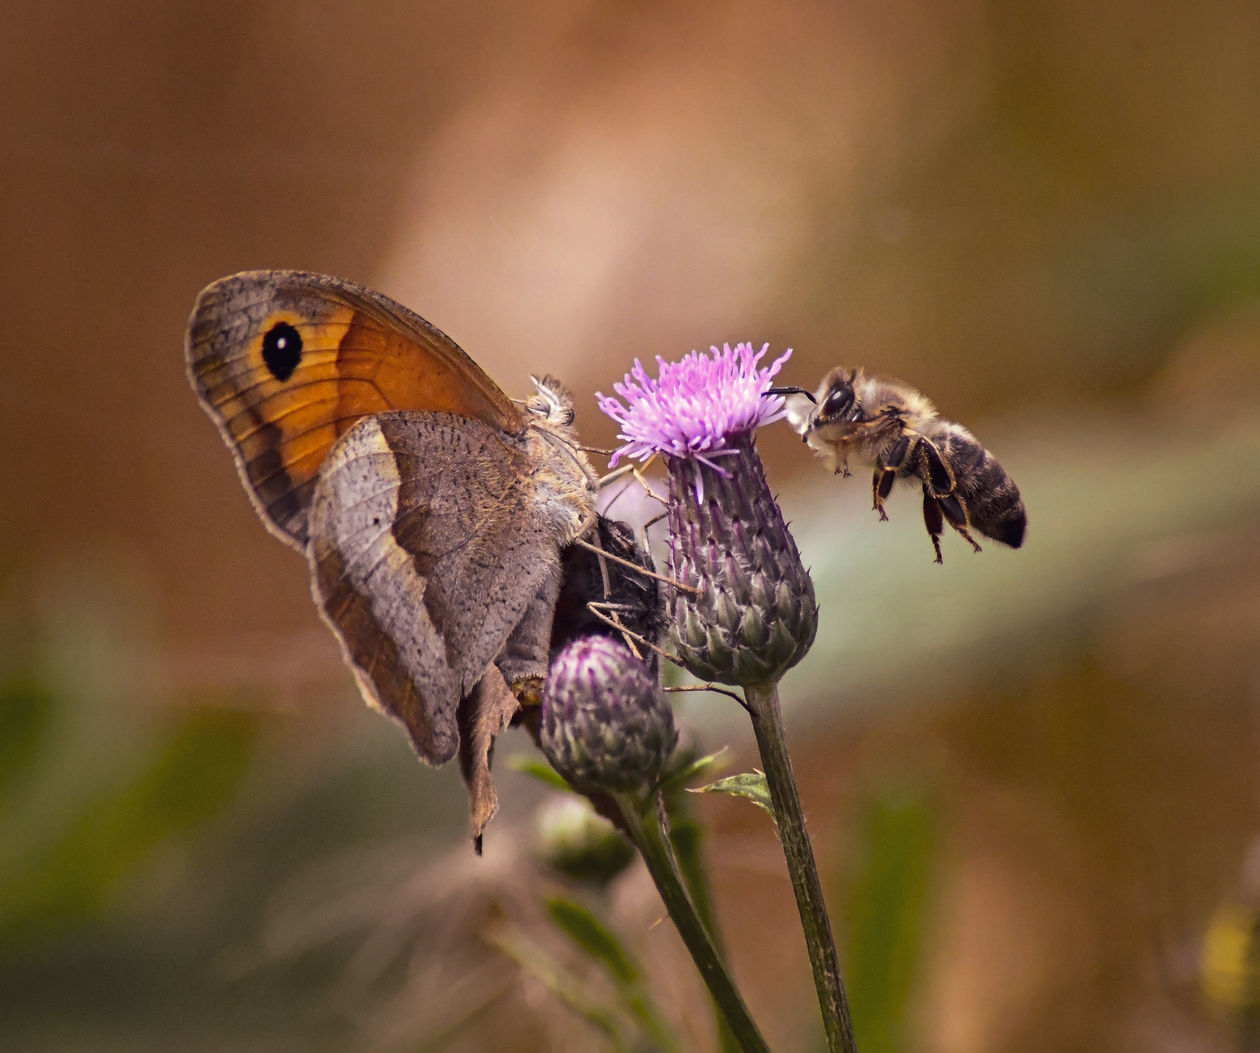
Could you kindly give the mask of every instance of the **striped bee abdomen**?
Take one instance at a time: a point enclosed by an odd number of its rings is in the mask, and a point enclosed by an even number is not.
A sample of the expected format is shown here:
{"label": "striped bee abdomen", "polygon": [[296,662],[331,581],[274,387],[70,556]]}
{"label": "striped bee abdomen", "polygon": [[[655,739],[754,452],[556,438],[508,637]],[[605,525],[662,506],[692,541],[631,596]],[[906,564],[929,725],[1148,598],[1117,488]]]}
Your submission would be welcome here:
{"label": "striped bee abdomen", "polygon": [[940,431],[932,437],[943,458],[954,473],[957,493],[966,508],[969,524],[985,535],[1014,548],[1020,547],[1026,531],[1026,512],[1017,486],[995,458],[962,425],[942,420]]}

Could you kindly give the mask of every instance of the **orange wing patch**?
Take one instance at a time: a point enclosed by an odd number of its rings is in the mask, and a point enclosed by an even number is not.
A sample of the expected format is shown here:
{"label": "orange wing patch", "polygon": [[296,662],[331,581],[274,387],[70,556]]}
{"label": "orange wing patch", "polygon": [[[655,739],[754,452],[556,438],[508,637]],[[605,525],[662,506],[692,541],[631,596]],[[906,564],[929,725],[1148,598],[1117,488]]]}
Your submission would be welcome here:
{"label": "orange wing patch", "polygon": [[362,286],[326,276],[284,271],[241,272],[208,286],[199,297],[189,324],[187,351],[190,378],[233,453],[242,479],[257,510],[273,532],[302,549],[307,541],[307,519],[318,472],[337,440],[361,417],[397,410],[438,411],[476,418],[514,434],[524,428],[522,412],[454,342],[417,315]]}

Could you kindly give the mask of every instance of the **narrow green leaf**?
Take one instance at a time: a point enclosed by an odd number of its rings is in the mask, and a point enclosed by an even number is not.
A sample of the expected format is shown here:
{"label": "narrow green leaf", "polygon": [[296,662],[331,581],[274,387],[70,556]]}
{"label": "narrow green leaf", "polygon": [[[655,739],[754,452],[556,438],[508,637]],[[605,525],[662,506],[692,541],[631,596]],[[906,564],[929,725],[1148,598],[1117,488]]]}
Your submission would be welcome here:
{"label": "narrow green leaf", "polygon": [[862,1053],[889,1053],[906,1047],[906,1023],[925,944],[925,934],[931,910],[930,892],[936,855],[938,815],[932,795],[919,787],[898,783],[881,790],[865,802],[847,910],[849,992],[857,1031],[863,1036]]}
{"label": "narrow green leaf", "polygon": [[15,933],[56,920],[61,924],[82,922],[100,914],[117,888],[162,844],[212,819],[229,800],[245,773],[256,737],[257,721],[252,715],[209,707],[191,712],[155,750],[145,767],[108,792],[87,800],[75,818],[51,837],[40,853],[18,872],[11,874],[0,894],[0,929]]}
{"label": "narrow green leaf", "polygon": [[567,899],[555,898],[547,902],[548,913],[559,928],[592,957],[603,964],[614,978],[623,985],[637,984],[641,974],[633,960],[614,935],[584,906]]}
{"label": "narrow green leaf", "polygon": [[511,770],[520,772],[554,788],[564,790],[571,793],[576,792],[551,766],[543,761],[521,754],[517,754],[508,758],[507,764]]}
{"label": "narrow green leaf", "polygon": [[504,926],[487,934],[488,941],[514,960],[522,970],[541,984],[574,1013],[608,1037],[618,1051],[627,1048],[621,1037],[621,1029],[615,1014],[598,1005],[589,997],[580,978],[568,971],[540,945],[528,937],[519,929]]}
{"label": "narrow green leaf", "polygon": [[724,756],[727,751],[727,746],[715,752],[701,757],[682,758],[682,762],[679,768],[668,770],[662,782],[663,786],[672,786],[685,783],[703,774],[712,768],[719,767],[724,763]]}
{"label": "narrow green leaf", "polygon": [[41,684],[30,678],[17,678],[0,685],[0,804],[6,799],[12,786],[28,774],[39,756],[39,748],[51,723],[55,707],[55,701],[50,691]]}

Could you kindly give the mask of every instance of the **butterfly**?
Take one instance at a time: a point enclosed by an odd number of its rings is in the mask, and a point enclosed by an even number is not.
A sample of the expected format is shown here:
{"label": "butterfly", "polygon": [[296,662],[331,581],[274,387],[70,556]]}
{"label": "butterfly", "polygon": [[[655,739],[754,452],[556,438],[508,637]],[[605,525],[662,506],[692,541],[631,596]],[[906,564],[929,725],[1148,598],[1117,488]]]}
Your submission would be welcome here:
{"label": "butterfly", "polygon": [[[344,279],[301,271],[269,270],[237,273],[208,285],[197,297],[186,335],[187,368],[193,386],[231,451],[244,487],[266,527],[308,559],[314,598],[369,704],[402,723],[420,759],[438,765],[460,756],[477,844],[498,803],[489,766],[494,738],[545,678],[556,606],[575,540],[607,530],[594,511],[599,479],[576,439],[572,395],[552,377],[534,378],[535,394],[523,402],[511,400],[457,344],[426,320],[379,293]],[[592,593],[591,572],[583,572],[581,596]]]}

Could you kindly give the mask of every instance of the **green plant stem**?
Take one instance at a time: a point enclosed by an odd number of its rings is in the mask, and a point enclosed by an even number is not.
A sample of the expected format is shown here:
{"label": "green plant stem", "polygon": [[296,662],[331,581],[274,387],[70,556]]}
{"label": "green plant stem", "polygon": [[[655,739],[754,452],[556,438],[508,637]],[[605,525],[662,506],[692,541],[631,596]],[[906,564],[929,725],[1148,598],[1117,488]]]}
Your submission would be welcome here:
{"label": "green plant stem", "polygon": [[741,1049],[750,1053],[768,1053],[769,1048],[761,1035],[696,909],[683,883],[659,820],[646,817],[640,803],[628,795],[618,795],[617,799],[630,834],[641,854],[673,922],[689,951],[716,1005],[725,1018]]}
{"label": "green plant stem", "polygon": [[[669,841],[677,867],[702,923],[708,932],[720,959],[725,960],[726,953],[717,924],[707,879],[701,859],[702,827],[686,812],[680,815],[676,811],[669,819]],[[714,1009],[718,1046],[723,1053],[735,1053],[740,1047],[720,1007],[714,1003]]]}
{"label": "green plant stem", "polygon": [[745,685],[745,695],[775,813],[776,822],[796,900],[808,949],[829,1049],[833,1053],[856,1053],[857,1047],[828,915],[787,748],[776,685],[771,684]]}

